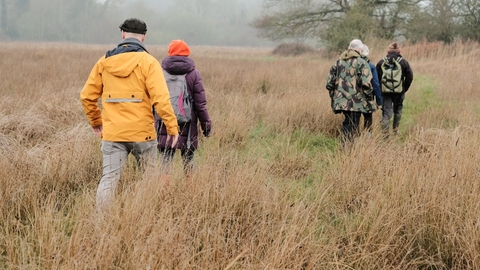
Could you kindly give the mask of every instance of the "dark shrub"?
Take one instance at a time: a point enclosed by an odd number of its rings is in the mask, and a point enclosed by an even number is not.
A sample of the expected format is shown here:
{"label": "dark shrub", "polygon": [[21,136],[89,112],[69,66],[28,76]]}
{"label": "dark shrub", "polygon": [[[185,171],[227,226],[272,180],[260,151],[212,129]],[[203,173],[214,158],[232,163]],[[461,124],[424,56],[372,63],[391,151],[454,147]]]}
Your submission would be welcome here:
{"label": "dark shrub", "polygon": [[310,53],[315,51],[315,49],[308,45],[301,43],[282,43],[275,48],[273,52],[274,55],[287,56],[296,56],[301,55],[306,53]]}

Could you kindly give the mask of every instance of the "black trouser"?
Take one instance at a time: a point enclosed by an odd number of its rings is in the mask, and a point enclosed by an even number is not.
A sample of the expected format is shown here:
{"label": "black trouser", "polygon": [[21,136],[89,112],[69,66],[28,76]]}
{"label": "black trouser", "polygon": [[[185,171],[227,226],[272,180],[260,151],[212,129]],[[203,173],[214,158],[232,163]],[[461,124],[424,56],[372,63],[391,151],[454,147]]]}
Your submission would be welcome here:
{"label": "black trouser", "polygon": [[361,112],[349,111],[342,111],[343,115],[344,113],[345,118],[342,124],[342,143],[344,144],[348,142],[352,142],[354,137],[358,135],[359,131],[359,129],[360,119],[362,114]]}
{"label": "black trouser", "polygon": [[364,130],[368,132],[371,132],[371,128],[373,123],[373,113],[362,113],[364,117]]}
{"label": "black trouser", "polygon": [[[163,155],[162,164],[162,172],[166,174],[170,174],[171,173],[171,169],[172,163],[176,150],[175,148],[168,147],[166,148],[160,148],[159,150],[162,155]],[[194,155],[194,150],[190,149],[182,148],[181,151],[181,155],[183,163],[183,169],[185,174],[190,174],[193,169],[194,165],[193,161]]]}
{"label": "black trouser", "polygon": [[393,114],[393,128],[395,132],[398,129],[402,114],[403,102],[405,97],[405,93],[400,93],[398,94],[382,94],[383,101],[381,125],[384,132],[388,133],[390,120]]}

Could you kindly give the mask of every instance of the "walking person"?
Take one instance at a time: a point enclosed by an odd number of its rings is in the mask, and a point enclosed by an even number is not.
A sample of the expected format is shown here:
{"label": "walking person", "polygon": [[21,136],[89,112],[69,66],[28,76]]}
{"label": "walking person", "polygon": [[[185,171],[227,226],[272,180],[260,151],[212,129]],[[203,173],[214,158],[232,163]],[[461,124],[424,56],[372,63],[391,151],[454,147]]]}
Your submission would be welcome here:
{"label": "walking person", "polygon": [[[386,57],[382,59],[377,63],[376,68],[381,85],[383,105],[382,108],[382,113],[381,126],[383,131],[386,135],[388,137],[389,132],[390,120],[393,114],[393,132],[397,134],[402,114],[403,104],[406,93],[409,89],[413,80],[413,72],[407,60],[403,58],[400,52],[400,47],[397,42],[394,42],[389,45]],[[399,72],[392,71],[384,72],[385,68],[384,62],[386,64],[392,62],[391,66],[397,63],[400,65]],[[394,78],[388,76],[398,76],[398,79]],[[397,84],[391,83],[398,80]]]}
{"label": "walking person", "polygon": [[184,172],[187,178],[191,178],[192,170],[194,166],[194,153],[199,145],[198,137],[199,135],[198,122],[200,122],[200,126],[204,136],[209,137],[211,132],[212,124],[207,107],[207,101],[205,91],[200,73],[195,67],[194,61],[189,57],[190,53],[190,49],[187,43],[182,40],[172,40],[168,48],[168,56],[163,59],[161,64],[164,71],[171,75],[184,75],[188,93],[192,100],[191,120],[184,124],[180,125],[180,136],[176,145],[172,146],[167,143],[168,139],[168,133],[166,127],[162,119],[158,119],[155,123],[158,136],[158,150],[163,155],[162,170],[165,178],[169,178],[171,171],[172,162],[177,149],[179,149],[181,154]]}
{"label": "walking person", "polygon": [[358,135],[360,119],[362,113],[367,113],[371,111],[370,105],[373,98],[373,91],[371,83],[372,75],[368,64],[361,56],[363,44],[360,40],[355,39],[350,42],[348,49],[341,54],[340,57],[331,68],[327,80],[327,86],[331,99],[332,110],[336,113],[341,113],[345,116],[342,125],[342,145],[345,146],[348,142],[352,142],[354,137]]}
{"label": "walking person", "polygon": [[364,117],[364,129],[367,133],[367,135],[371,135],[371,129],[373,122],[373,112],[377,110],[379,106],[382,106],[382,95],[379,82],[378,75],[376,70],[376,66],[372,63],[368,57],[370,52],[368,46],[364,44],[363,46],[362,53],[361,57],[369,64],[370,70],[372,74],[372,78],[371,83],[373,88],[373,92],[375,97],[376,105],[371,99],[370,103],[371,111],[366,113],[362,113]]}
{"label": "walking person", "polygon": [[[97,209],[102,210],[111,204],[121,172],[129,154],[133,154],[140,168],[144,169],[147,165],[151,166],[157,155],[156,148],[157,143],[152,110],[152,104],[162,119],[167,131],[167,140],[171,145],[175,145],[178,139],[178,128],[177,121],[170,102],[168,90],[160,64],[154,57],[149,54],[143,43],[146,37],[147,27],[143,21],[135,18],[125,20],[120,26],[122,41],[113,49],[100,58],[94,66],[80,94],[82,105],[94,133],[102,139],[101,149],[103,154],[103,173],[97,190],[96,201]],[[100,109],[97,102],[100,98],[102,103],[102,109]]]}

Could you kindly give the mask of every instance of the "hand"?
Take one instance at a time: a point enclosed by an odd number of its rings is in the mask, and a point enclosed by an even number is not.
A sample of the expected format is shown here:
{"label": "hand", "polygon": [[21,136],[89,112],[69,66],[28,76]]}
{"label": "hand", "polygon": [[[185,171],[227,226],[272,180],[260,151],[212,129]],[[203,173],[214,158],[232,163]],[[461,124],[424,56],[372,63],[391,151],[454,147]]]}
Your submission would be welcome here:
{"label": "hand", "polygon": [[168,147],[169,146],[173,148],[174,148],[178,141],[179,136],[178,134],[174,135],[171,135],[167,134],[166,146]]}
{"label": "hand", "polygon": [[203,128],[202,126],[203,131],[203,135],[206,137],[209,137],[211,133],[211,122],[207,122],[204,126]]}
{"label": "hand", "polygon": [[207,129],[203,131],[203,135],[206,137],[209,137],[211,132],[211,130],[209,129]]}
{"label": "hand", "polygon": [[102,133],[103,127],[101,124],[100,126],[92,127],[92,130],[95,135],[96,136],[100,138],[102,138]]}

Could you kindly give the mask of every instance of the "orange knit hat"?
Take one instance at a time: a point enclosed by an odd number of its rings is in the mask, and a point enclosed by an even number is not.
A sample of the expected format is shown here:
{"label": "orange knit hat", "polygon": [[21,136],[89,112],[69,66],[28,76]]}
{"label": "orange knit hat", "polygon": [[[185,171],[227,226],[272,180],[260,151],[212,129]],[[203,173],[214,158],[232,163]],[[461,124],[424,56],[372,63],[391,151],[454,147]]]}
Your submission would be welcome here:
{"label": "orange knit hat", "polygon": [[182,40],[172,40],[169,46],[168,51],[168,55],[171,56],[189,56],[190,54],[190,50],[187,44],[187,43]]}

